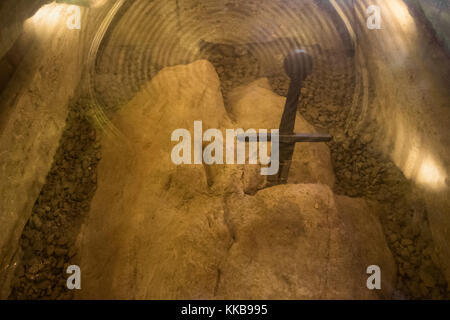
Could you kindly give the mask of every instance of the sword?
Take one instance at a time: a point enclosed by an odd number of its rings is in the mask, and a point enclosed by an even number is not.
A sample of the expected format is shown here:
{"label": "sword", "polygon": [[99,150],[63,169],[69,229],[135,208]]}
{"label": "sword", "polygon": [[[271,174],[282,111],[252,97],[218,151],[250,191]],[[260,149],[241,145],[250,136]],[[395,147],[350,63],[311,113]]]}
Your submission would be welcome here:
{"label": "sword", "polygon": [[[333,138],[327,134],[303,133],[294,133],[298,101],[303,82],[312,71],[313,63],[311,56],[304,49],[297,49],[289,54],[284,61],[284,69],[291,80],[279,128],[279,170],[277,174],[268,177],[269,184],[274,185],[287,183],[291,163],[296,143],[303,142],[327,142]],[[271,141],[271,135],[258,133],[256,139],[264,139],[264,141]],[[246,136],[245,139],[247,141],[253,137]]]}

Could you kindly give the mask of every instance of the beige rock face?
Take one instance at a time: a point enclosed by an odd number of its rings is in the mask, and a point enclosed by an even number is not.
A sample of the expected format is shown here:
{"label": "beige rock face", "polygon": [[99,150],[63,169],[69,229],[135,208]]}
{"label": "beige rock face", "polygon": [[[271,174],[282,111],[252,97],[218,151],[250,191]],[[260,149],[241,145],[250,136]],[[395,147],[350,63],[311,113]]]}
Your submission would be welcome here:
{"label": "beige rock face", "polygon": [[279,186],[258,192],[254,197],[230,198],[228,207],[234,240],[227,257],[220,269],[221,274],[218,292],[220,298],[255,299],[370,299],[379,297],[376,293],[366,289],[366,268],[371,265],[381,266],[383,278],[381,297],[388,297],[392,289],[395,271],[394,264],[383,239],[383,234],[377,219],[369,209],[363,200],[356,200],[344,197],[335,197],[329,188],[323,185],[300,184]]}
{"label": "beige rock face", "polygon": [[[117,114],[114,123],[127,139],[124,143],[112,135],[104,134],[102,146],[103,157],[98,167],[98,189],[91,206],[91,211],[79,239],[81,250],[82,290],[77,293],[79,298],[173,299],[256,298],[374,298],[390,296],[394,272],[394,264],[377,220],[363,200],[335,197],[328,186],[321,184],[292,184],[259,190],[255,186],[253,195],[247,195],[244,191],[260,172],[253,166],[221,165],[174,165],[169,156],[175,143],[170,141],[171,132],[179,127],[193,131],[193,120],[203,120],[203,128],[237,128],[253,125],[244,114],[247,100],[261,113],[261,123],[254,123],[256,128],[275,125],[264,120],[279,111],[284,103],[272,94],[262,80],[237,93],[231,107],[237,124],[230,120],[223,104],[218,76],[208,61],[198,61],[186,66],[178,66],[164,69],[126,106]],[[373,264],[382,267],[382,291],[376,292],[366,289],[366,267]],[[262,89],[267,99],[254,100]],[[305,175],[299,175],[296,183],[307,182],[301,180]]]}

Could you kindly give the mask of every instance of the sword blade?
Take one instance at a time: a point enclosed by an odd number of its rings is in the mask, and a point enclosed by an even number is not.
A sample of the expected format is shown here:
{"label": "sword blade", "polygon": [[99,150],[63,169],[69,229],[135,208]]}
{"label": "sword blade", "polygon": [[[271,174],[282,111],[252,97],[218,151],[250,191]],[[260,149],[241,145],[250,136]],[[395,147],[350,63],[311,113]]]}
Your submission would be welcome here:
{"label": "sword blade", "polygon": [[302,80],[292,79],[289,88],[281,120],[279,128],[280,135],[285,134],[289,134],[293,133],[295,125],[296,115],[298,107],[298,102],[302,85]]}
{"label": "sword blade", "polygon": [[[279,129],[281,135],[292,135],[295,125],[299,97],[302,86],[302,82],[312,71],[312,58],[303,50],[296,50],[287,56],[284,61],[284,67],[286,72],[291,79],[284,109]],[[291,162],[295,147],[296,140],[289,142],[280,142],[280,150],[279,154],[280,158],[280,166],[278,175],[268,179],[272,183],[283,184],[287,182]]]}

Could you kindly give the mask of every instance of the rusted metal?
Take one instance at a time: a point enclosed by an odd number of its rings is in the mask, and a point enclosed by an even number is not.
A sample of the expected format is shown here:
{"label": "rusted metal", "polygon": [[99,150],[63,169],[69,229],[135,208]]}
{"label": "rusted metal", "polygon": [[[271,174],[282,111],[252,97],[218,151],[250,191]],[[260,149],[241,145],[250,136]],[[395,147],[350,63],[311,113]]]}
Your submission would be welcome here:
{"label": "rusted metal", "polygon": [[[325,142],[329,141],[333,138],[329,134],[306,133],[294,133],[295,124],[299,98],[303,82],[312,71],[313,65],[312,58],[305,50],[297,49],[288,55],[284,61],[284,67],[287,74],[291,80],[282,117],[279,128],[279,170],[277,174],[268,177],[269,184],[274,185],[287,183],[291,163],[296,143],[307,142]],[[271,134],[256,134],[258,140],[271,141]],[[245,137],[246,141],[255,139],[251,137]]]}

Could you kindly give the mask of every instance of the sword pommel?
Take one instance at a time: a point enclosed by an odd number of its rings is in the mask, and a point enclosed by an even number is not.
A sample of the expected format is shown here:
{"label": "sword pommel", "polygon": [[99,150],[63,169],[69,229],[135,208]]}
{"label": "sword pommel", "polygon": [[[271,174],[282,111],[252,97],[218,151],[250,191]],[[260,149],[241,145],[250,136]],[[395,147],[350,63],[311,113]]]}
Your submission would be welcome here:
{"label": "sword pommel", "polygon": [[303,49],[297,49],[287,55],[284,61],[284,68],[288,76],[293,80],[299,81],[303,81],[312,71],[313,65],[313,61],[311,56]]}

